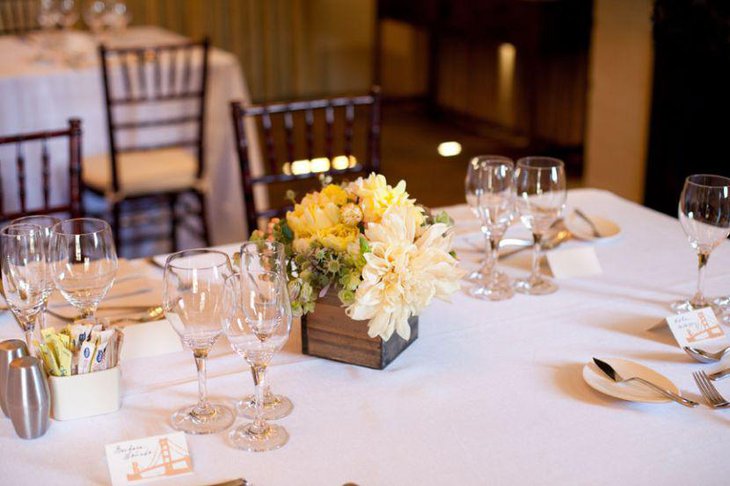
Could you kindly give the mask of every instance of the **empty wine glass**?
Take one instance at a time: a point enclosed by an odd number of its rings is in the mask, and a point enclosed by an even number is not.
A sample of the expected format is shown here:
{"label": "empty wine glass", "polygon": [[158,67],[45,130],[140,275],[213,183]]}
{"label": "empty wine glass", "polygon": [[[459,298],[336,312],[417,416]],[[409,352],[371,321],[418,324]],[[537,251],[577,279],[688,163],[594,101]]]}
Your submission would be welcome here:
{"label": "empty wine glass", "polygon": [[539,267],[542,255],[542,240],[544,235],[553,223],[562,215],[567,197],[564,164],[561,160],[548,157],[537,157],[533,156],[519,159],[516,166],[515,177],[515,183],[517,198],[517,207],[520,218],[524,225],[532,232],[534,240],[531,275],[527,278],[515,281],[515,290],[519,292],[534,295],[541,295],[553,293],[558,289],[557,285],[551,280],[542,276]]}
{"label": "empty wine glass", "polygon": [[40,42],[39,42],[41,50],[36,58],[36,62],[44,63],[53,61],[53,57],[48,51],[52,50],[55,46],[53,31],[59,24],[61,18],[61,14],[58,1],[56,0],[41,0],[39,6],[37,21],[41,29]]}
{"label": "empty wine glass", "polygon": [[65,31],[70,29],[77,22],[79,15],[76,6],[75,0],[58,0],[58,4],[59,18],[58,23]]}
{"label": "empty wine glass", "polygon": [[708,301],[703,292],[703,284],[705,269],[712,251],[730,235],[730,178],[716,175],[700,174],[687,177],[680,197],[678,210],[679,220],[692,248],[698,253],[698,276],[696,292],[691,298],[672,303],[672,309],[678,312],[685,312],[711,306],[718,316],[722,316],[722,309],[714,303]]}
{"label": "empty wine glass", "polygon": [[[241,258],[241,270],[245,276],[252,272],[273,271],[279,274],[287,282],[285,247],[280,242],[260,240],[262,241],[248,241],[243,243],[240,250]],[[289,415],[293,409],[293,403],[286,396],[273,394],[267,381],[264,387],[264,393],[263,414],[265,419],[270,420],[279,419]],[[236,410],[239,415],[252,420],[255,416],[255,394],[251,394],[236,402]],[[289,300],[288,291],[284,297]]]}
{"label": "empty wine glass", "polygon": [[219,432],[229,427],[234,422],[234,413],[226,406],[209,402],[207,395],[206,359],[210,350],[222,332],[222,325],[225,318],[224,303],[224,291],[225,281],[233,273],[227,254],[218,251],[202,249],[180,251],[169,256],[165,264],[163,290],[163,305],[166,318],[181,338],[182,342],[193,351],[198,374],[199,399],[197,404],[181,408],[171,416],[172,426],[177,430],[193,434],[206,434]]}
{"label": "empty wine glass", "polygon": [[95,0],[90,2],[84,11],[83,17],[84,21],[91,31],[94,36],[99,37],[103,30],[105,22],[104,18],[107,6],[104,0]]}
{"label": "empty wine glass", "polygon": [[233,350],[245,359],[251,368],[256,391],[255,406],[255,414],[253,422],[237,427],[230,432],[229,438],[234,447],[250,451],[264,451],[279,448],[288,442],[288,432],[281,426],[268,423],[264,415],[264,389],[266,385],[266,370],[272,358],[284,345],[288,340],[291,327],[292,315],[286,288],[286,281],[278,272],[251,272],[247,275],[237,274],[230,277],[226,284],[226,317],[223,328]]}
{"label": "empty wine glass", "polygon": [[505,274],[497,270],[499,242],[515,216],[515,198],[513,173],[514,165],[511,159],[505,157],[488,155],[474,157],[470,162],[465,182],[466,200],[472,210],[479,219],[485,240],[485,258],[481,267],[469,276],[478,283],[468,292],[474,297],[491,300],[503,300],[513,296],[513,291],[509,280]]}
{"label": "empty wine glass", "polygon": [[107,8],[104,17],[104,24],[111,30],[117,32],[123,32],[131,21],[131,14],[125,2],[120,0],[114,1],[113,0],[107,4]]}
{"label": "empty wine glass", "polygon": [[25,334],[26,343],[30,354],[34,354],[33,341],[33,335],[38,317],[42,312],[45,297],[47,273],[46,269],[45,246],[43,240],[41,227],[35,225],[27,224],[12,224],[0,230],[0,236],[2,263],[0,267],[5,298],[9,306]]}
{"label": "empty wine glass", "polygon": [[51,254],[50,246],[51,242],[52,228],[61,221],[58,218],[47,215],[32,215],[13,220],[10,224],[30,224],[38,226],[41,231],[41,238],[43,243],[46,260],[46,285],[44,292],[43,309],[38,319],[38,323],[41,329],[45,328],[45,310],[47,306],[48,299],[55,289],[55,285],[52,277]]}
{"label": "empty wine glass", "polygon": [[103,220],[91,218],[76,218],[61,222],[53,226],[51,240],[51,273],[56,286],[67,301],[79,310],[81,317],[93,320],[97,307],[113,285],[118,267],[118,263],[111,226]]}

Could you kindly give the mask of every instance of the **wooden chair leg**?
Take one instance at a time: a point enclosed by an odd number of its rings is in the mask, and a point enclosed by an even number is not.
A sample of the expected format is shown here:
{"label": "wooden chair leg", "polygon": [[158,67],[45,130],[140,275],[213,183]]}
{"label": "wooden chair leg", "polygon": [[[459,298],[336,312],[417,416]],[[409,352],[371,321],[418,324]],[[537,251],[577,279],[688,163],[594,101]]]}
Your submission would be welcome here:
{"label": "wooden chair leg", "polygon": [[123,252],[121,244],[122,244],[121,233],[121,202],[114,202],[112,205],[112,228],[115,246],[116,248],[117,254],[121,256]]}
{"label": "wooden chair leg", "polygon": [[194,191],[199,203],[200,213],[200,218],[202,235],[205,247],[211,245],[207,216],[206,203],[204,194],[198,191]]}
{"label": "wooden chair leg", "polygon": [[170,215],[170,232],[169,236],[171,244],[172,249],[170,250],[177,253],[179,244],[177,236],[177,228],[178,220],[176,212],[177,195],[171,195],[168,200]]}

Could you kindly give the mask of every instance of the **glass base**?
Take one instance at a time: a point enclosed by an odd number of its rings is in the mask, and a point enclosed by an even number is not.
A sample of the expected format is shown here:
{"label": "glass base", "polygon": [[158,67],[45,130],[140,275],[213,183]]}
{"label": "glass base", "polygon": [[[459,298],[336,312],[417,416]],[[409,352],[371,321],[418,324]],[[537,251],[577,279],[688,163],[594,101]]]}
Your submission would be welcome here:
{"label": "glass base", "polygon": [[175,412],[171,417],[172,427],[176,430],[191,434],[208,434],[220,432],[226,429],[232,425],[235,419],[233,411],[224,405],[210,403],[205,411],[199,411],[197,405],[185,407]]}
{"label": "glass base", "polygon": [[723,323],[730,324],[730,307],[727,306],[727,297],[723,297],[712,300],[714,301],[706,301],[695,302],[691,299],[686,299],[670,303],[670,308],[676,313],[682,313],[689,312],[703,308],[710,307],[713,311],[718,319]]}
{"label": "glass base", "polygon": [[[489,280],[490,278],[496,278],[484,273],[482,268],[472,271],[466,278],[467,281],[477,283],[482,283]],[[509,283],[509,277],[505,273],[497,271],[496,280],[500,283]]]}
{"label": "glass base", "polygon": [[530,278],[523,279],[519,279],[514,282],[514,290],[517,292],[530,295],[545,295],[554,293],[558,290],[558,286],[553,280],[541,277],[534,280]]}
{"label": "glass base", "polygon": [[253,452],[262,452],[277,449],[285,445],[288,441],[289,435],[285,428],[278,425],[268,424],[262,432],[257,433],[253,423],[238,426],[229,433],[229,440],[234,447],[240,449]]}
{"label": "glass base", "polygon": [[[266,420],[274,420],[283,418],[291,414],[294,406],[292,402],[286,397],[282,395],[275,395],[270,393],[265,396],[263,410],[263,418]],[[237,401],[235,405],[237,415],[249,419],[254,419],[255,415],[255,395],[248,395],[241,400]]]}
{"label": "glass base", "polygon": [[480,283],[469,289],[468,294],[473,297],[484,300],[497,301],[509,299],[514,296],[514,292],[511,283],[505,274],[499,272],[498,280],[486,284]]}

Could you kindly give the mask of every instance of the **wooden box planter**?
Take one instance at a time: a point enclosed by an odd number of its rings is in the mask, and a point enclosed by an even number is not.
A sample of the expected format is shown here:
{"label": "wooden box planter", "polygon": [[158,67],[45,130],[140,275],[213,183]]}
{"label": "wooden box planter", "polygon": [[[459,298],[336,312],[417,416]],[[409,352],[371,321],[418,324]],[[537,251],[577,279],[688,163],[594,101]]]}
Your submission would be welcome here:
{"label": "wooden box planter", "polygon": [[369,338],[367,321],[356,321],[348,318],[336,292],[332,291],[317,301],[315,311],[303,317],[301,321],[302,349],[304,354],[376,369],[384,369],[418,337],[418,316],[410,317],[411,336],[407,341],[395,334],[385,343],[380,337]]}

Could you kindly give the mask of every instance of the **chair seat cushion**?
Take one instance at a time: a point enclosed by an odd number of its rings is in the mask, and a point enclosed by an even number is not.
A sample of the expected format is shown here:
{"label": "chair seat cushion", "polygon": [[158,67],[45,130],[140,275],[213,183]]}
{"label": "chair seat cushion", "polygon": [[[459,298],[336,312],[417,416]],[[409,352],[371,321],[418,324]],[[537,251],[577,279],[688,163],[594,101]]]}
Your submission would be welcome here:
{"label": "chair seat cushion", "polygon": [[[178,148],[165,148],[156,150],[118,154],[117,160],[120,190],[127,196],[135,196],[167,192],[173,192],[196,187],[197,160],[190,151]],[[112,188],[111,162],[107,154],[84,158],[83,166],[83,180],[86,185],[100,192],[111,192]]]}

